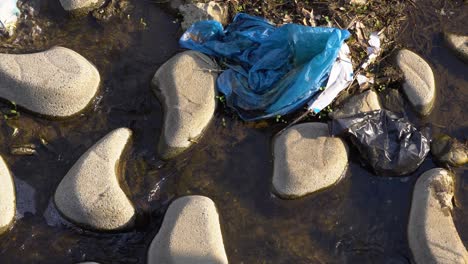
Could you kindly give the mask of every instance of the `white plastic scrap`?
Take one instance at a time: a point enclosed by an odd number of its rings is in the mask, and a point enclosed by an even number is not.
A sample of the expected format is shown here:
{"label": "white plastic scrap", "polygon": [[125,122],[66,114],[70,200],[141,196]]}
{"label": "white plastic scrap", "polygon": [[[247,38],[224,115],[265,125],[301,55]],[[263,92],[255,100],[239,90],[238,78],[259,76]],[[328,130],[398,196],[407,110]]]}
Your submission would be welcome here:
{"label": "white plastic scrap", "polygon": [[357,83],[358,81],[359,86],[362,86],[368,83],[374,84],[372,83],[374,83],[374,79],[375,78],[371,77],[370,78],[365,75],[361,74],[358,74],[356,77]]}
{"label": "white plastic scrap", "polygon": [[361,67],[362,69],[366,69],[370,64],[372,64],[379,55],[381,50],[381,42],[379,37],[378,32],[372,32],[369,37],[367,51],[368,56],[366,60],[362,65]]}
{"label": "white plastic scrap", "polygon": [[9,33],[10,34],[12,34],[14,29],[16,25],[17,20],[20,15],[20,11],[17,6],[17,0],[0,0],[0,31],[5,31]]}
{"label": "white plastic scrap", "polygon": [[341,48],[337,59],[333,65],[330,74],[329,78],[324,91],[316,98],[309,102],[308,110],[316,114],[331,103],[340,92],[349,86],[349,85],[353,80],[353,70],[349,47],[345,42]]}

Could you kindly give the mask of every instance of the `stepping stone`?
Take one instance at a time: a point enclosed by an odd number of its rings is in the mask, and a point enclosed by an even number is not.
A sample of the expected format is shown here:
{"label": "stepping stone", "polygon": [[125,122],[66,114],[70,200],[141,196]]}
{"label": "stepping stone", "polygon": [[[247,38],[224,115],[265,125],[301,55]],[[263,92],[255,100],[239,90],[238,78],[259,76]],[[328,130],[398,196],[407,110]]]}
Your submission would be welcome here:
{"label": "stepping stone", "polygon": [[159,68],[154,77],[152,83],[155,92],[162,104],[164,109],[164,122],[159,144],[159,153],[162,159],[169,159],[179,154],[192,145],[201,135],[213,117],[216,105],[216,84],[218,65],[207,56],[201,53],[193,51],[187,51],[176,55]]}
{"label": "stepping stone", "polygon": [[293,126],[274,138],[274,162],[273,183],[274,191],[279,197],[288,199],[300,197],[326,188],[338,182],[342,177],[346,169],[348,162],[348,158],[347,147],[342,139],[335,137],[330,137],[327,124],[321,123],[304,123]]}
{"label": "stepping stone", "polygon": [[452,210],[453,209],[452,200],[454,192],[454,181],[452,175],[446,170],[440,168],[436,168],[425,172],[418,179],[414,188],[408,227],[408,237],[409,243],[415,262],[419,264],[434,263],[468,263],[468,254],[459,236],[453,221]]}
{"label": "stepping stone", "polygon": [[396,57],[397,64],[404,74],[405,81],[403,84],[403,90],[413,107],[420,115],[425,116],[431,113],[434,104],[436,93],[434,74],[429,64],[425,60],[415,53],[408,50],[404,49],[399,51]]}
{"label": "stepping stone", "polygon": [[181,24],[182,30],[187,30],[190,26],[196,22],[203,20],[215,20],[219,22],[225,26],[228,22],[228,5],[224,4],[220,2],[211,1],[207,3],[197,3],[193,4],[191,3],[179,6],[179,10],[184,18],[183,22]]}
{"label": "stepping stone", "polygon": [[166,213],[161,227],[151,244],[148,253],[148,264],[227,264],[228,262],[224,247],[218,213],[214,203],[211,199],[201,196],[187,196],[178,199],[171,203]]}
{"label": "stepping stone", "polygon": [[61,117],[66,117],[79,113],[91,102],[98,90],[100,79],[99,73],[95,67],[83,57],[77,53],[69,49],[61,47],[55,47],[46,51],[37,53],[20,55],[10,54],[0,54],[0,97],[13,102],[33,112],[48,116]]}
{"label": "stepping stone", "polygon": [[451,33],[444,33],[445,40],[449,47],[459,55],[464,61],[468,63],[468,36],[459,35]]}
{"label": "stepping stone", "polygon": [[135,211],[131,203],[119,185],[119,160],[124,149],[131,136],[131,130],[124,128],[120,128],[111,132],[91,147],[87,152],[82,155],[65,176],[57,188],[54,199],[57,208],[62,215],[69,220],[85,228],[101,231],[123,230],[132,227],[134,223]]}
{"label": "stepping stone", "polygon": [[10,226],[14,220],[16,208],[15,195],[15,188],[12,175],[11,175],[9,170],[5,162],[0,155],[0,235],[6,231],[7,231]]}
{"label": "stepping stone", "polygon": [[104,3],[106,1],[102,0],[60,0],[60,2],[63,8],[67,11],[72,11],[76,12],[77,11],[81,11],[85,12],[93,9],[98,7]]}
{"label": "stepping stone", "polygon": [[330,113],[330,118],[337,119],[346,118],[363,112],[367,112],[376,110],[380,110],[381,108],[377,94],[373,90],[369,90],[362,93],[351,97],[346,101],[344,103],[337,111]]}

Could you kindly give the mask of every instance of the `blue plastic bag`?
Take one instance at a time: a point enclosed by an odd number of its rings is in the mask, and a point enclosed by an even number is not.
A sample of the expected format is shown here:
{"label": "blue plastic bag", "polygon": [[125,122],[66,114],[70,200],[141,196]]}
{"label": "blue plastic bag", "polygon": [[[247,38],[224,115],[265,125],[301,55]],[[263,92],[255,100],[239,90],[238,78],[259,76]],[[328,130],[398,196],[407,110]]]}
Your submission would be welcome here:
{"label": "blue plastic bag", "polygon": [[257,120],[286,114],[298,109],[310,100],[326,82],[331,68],[337,57],[342,44],[351,35],[348,31],[334,28],[316,27],[311,27],[294,24],[287,24],[277,28],[265,19],[241,13],[234,18],[233,22],[224,29],[219,22],[211,20],[198,22],[191,26],[183,35],[180,40],[180,45],[185,48],[195,50],[216,57],[220,63],[224,64],[228,69],[221,73],[217,81],[218,90],[225,95],[227,105],[235,109],[243,120]]}

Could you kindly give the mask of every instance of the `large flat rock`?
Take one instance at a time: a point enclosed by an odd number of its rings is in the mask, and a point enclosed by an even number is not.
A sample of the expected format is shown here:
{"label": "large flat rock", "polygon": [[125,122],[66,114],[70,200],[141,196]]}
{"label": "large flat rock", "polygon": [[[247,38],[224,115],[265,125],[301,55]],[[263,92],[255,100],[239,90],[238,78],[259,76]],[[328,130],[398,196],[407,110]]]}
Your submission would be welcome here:
{"label": "large flat rock", "polygon": [[369,90],[360,94],[352,96],[347,100],[344,103],[337,111],[330,113],[330,117],[334,119],[346,118],[363,112],[367,112],[371,111],[380,110],[381,108],[377,94],[373,90]]}
{"label": "large flat rock", "polygon": [[91,147],[87,152],[82,155],[65,176],[57,188],[54,199],[57,207],[61,214],[73,222],[85,228],[104,231],[121,230],[131,227],[134,223],[135,211],[131,203],[119,185],[119,159],[127,143],[131,136],[131,131],[126,128],[120,128],[111,132]]}
{"label": "large flat rock", "polygon": [[214,203],[211,199],[201,196],[187,196],[175,200],[169,207],[166,213],[161,227],[151,244],[148,253],[148,264],[227,264],[228,262],[224,247],[218,213]]}
{"label": "large flat rock", "polygon": [[0,54],[0,97],[15,102],[19,105],[29,110],[46,116],[65,117],[76,114],[83,110],[91,101],[97,93],[100,81],[99,71],[87,60],[77,53],[69,49],[61,47],[55,47],[46,51],[37,53],[17,55],[15,54]]}
{"label": "large flat rock", "polygon": [[449,47],[460,56],[461,59],[468,63],[468,36],[466,35],[462,35],[450,33],[444,33],[445,40]]}
{"label": "large flat rock", "polygon": [[159,141],[159,153],[163,159],[169,159],[179,154],[189,147],[200,137],[212,118],[216,107],[216,84],[218,65],[207,56],[201,53],[193,51],[187,51],[176,55],[159,68],[152,81],[155,92],[162,104],[164,109],[164,122],[160,140]]}
{"label": "large flat rock", "polygon": [[452,214],[452,201],[454,189],[454,181],[452,175],[447,171],[440,168],[436,168],[423,173],[418,179],[414,188],[408,227],[408,238],[410,247],[415,261],[419,264],[446,263],[468,263],[468,254],[459,236],[453,221]]}
{"label": "large flat rock", "polygon": [[15,188],[12,176],[5,162],[0,155],[0,235],[7,230],[14,220],[16,208]]}
{"label": "large flat rock", "polygon": [[404,49],[399,51],[396,57],[397,64],[404,74],[405,81],[403,84],[403,90],[415,110],[422,116],[428,115],[432,110],[436,96],[436,91],[434,75],[430,65],[421,57],[417,53]]}
{"label": "large flat rock", "polygon": [[282,198],[295,198],[324,189],[334,184],[340,180],[348,164],[348,157],[347,148],[342,139],[335,137],[330,137],[327,124],[321,123],[305,123],[293,126],[285,131],[274,139],[274,163],[273,182],[274,192]]}

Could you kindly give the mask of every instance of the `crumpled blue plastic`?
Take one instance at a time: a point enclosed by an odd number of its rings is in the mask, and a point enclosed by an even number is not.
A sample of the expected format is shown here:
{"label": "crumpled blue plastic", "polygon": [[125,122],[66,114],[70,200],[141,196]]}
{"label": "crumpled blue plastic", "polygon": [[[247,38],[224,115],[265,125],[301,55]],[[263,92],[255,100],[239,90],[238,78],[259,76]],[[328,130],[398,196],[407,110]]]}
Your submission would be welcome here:
{"label": "crumpled blue plastic", "polygon": [[225,95],[227,105],[235,109],[241,118],[248,121],[262,119],[287,114],[296,110],[309,101],[325,84],[332,66],[336,59],[342,44],[351,35],[348,31],[335,28],[321,27],[311,27],[294,24],[288,24],[278,27],[262,18],[239,13],[225,29],[219,22],[211,20],[198,22],[194,24],[184,33],[179,42],[182,47],[201,52],[214,57],[222,64],[228,68],[219,75],[217,82],[218,90]]}

